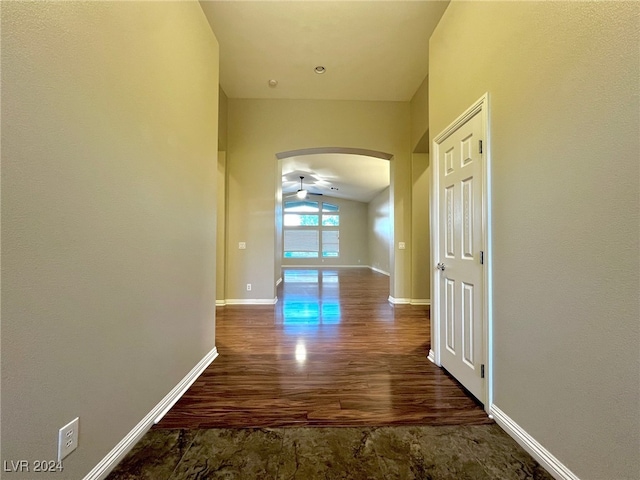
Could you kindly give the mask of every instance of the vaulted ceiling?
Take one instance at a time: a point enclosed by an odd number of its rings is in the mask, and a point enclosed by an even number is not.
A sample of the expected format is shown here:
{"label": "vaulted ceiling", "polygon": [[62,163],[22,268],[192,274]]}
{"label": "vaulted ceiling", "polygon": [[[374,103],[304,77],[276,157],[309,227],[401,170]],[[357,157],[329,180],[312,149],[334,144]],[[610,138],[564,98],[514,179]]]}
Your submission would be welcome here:
{"label": "vaulted ceiling", "polygon": [[389,186],[390,178],[389,160],[354,154],[327,153],[329,154],[314,154],[290,157],[283,160],[282,170],[283,188],[283,195],[297,192],[300,187],[300,176],[304,177],[303,184],[304,188],[311,192],[334,197],[355,200],[368,203],[381,191]]}

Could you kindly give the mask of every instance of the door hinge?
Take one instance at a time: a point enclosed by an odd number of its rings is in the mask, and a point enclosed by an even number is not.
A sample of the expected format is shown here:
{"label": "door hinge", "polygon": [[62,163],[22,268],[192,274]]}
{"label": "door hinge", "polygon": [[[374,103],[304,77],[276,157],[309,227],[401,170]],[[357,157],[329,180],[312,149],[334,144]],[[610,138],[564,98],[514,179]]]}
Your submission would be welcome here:
{"label": "door hinge", "polygon": [[484,251],[480,251],[480,264],[483,265],[484,263]]}
{"label": "door hinge", "polygon": [[482,154],[483,152],[483,141],[481,140],[479,140],[479,153]]}
{"label": "door hinge", "polygon": [[481,378],[485,378],[485,366],[483,363],[481,366]]}

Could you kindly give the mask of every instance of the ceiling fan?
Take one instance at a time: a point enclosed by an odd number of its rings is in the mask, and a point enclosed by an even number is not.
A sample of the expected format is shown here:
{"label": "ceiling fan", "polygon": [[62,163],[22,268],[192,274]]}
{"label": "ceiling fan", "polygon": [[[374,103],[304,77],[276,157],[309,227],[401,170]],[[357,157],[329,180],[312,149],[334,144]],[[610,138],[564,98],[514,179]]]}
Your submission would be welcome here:
{"label": "ceiling fan", "polygon": [[324,194],[320,193],[314,193],[310,192],[306,189],[303,186],[303,182],[304,176],[300,176],[300,187],[295,194],[288,195],[287,198],[296,197],[301,200],[306,198],[309,195],[321,196]]}

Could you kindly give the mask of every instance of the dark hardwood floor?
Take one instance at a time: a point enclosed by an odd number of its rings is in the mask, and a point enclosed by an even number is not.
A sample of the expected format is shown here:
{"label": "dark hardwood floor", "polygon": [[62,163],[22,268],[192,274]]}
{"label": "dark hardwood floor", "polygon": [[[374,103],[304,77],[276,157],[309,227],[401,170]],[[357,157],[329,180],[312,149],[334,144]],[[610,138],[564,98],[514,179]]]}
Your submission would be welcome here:
{"label": "dark hardwood floor", "polygon": [[225,306],[217,309],[216,342],[220,356],[212,363],[156,428],[176,428],[322,426],[452,425],[488,424],[492,422],[481,407],[448,374],[427,360],[430,340],[429,306],[389,305],[389,278],[368,269],[326,269],[286,269],[278,292],[279,302],[274,306]]}

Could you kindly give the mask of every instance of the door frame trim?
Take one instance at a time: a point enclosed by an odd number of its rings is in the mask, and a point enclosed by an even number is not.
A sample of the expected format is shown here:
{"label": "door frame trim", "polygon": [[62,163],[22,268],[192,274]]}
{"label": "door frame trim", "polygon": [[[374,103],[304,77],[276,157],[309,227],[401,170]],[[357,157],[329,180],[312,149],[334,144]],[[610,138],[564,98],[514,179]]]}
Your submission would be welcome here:
{"label": "door frame trim", "polygon": [[441,340],[440,310],[440,292],[439,271],[434,266],[440,259],[439,230],[440,221],[439,188],[440,145],[445,140],[475,115],[480,113],[482,124],[483,155],[482,174],[482,209],[483,217],[481,239],[484,253],[483,286],[483,338],[485,374],[485,381],[484,398],[480,399],[484,404],[485,411],[490,414],[490,407],[493,402],[493,374],[492,361],[493,353],[492,296],[491,201],[491,150],[489,112],[489,93],[488,91],[432,140],[431,175],[432,184],[431,193],[431,228],[432,236],[431,247],[432,271],[431,316],[432,337],[430,359],[441,368],[440,344]]}

